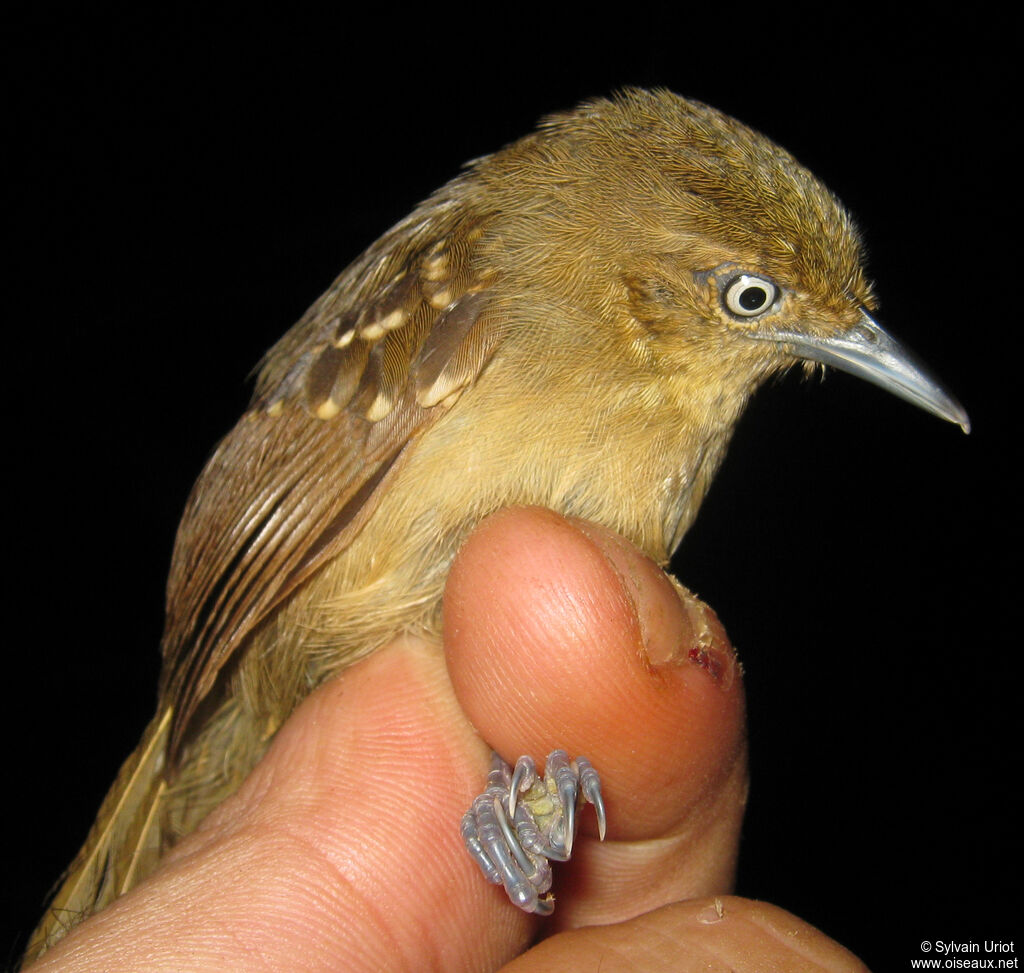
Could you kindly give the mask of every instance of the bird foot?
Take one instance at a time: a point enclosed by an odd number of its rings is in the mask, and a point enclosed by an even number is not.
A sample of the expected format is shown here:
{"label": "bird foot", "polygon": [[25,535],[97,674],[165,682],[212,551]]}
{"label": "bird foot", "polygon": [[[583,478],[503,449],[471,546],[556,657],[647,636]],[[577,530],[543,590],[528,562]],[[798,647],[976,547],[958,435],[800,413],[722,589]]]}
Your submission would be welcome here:
{"label": "bird foot", "polygon": [[489,882],[503,885],[512,903],[527,912],[550,916],[554,908],[554,898],[549,892],[552,880],[550,860],[568,861],[571,856],[580,808],[588,802],[595,806],[601,841],[605,837],[606,817],[598,773],[584,756],[571,761],[564,750],[555,750],[546,759],[543,778],[539,776],[531,757],[520,757],[514,769],[494,753],[485,792],[477,797],[462,819],[461,832],[467,848]]}

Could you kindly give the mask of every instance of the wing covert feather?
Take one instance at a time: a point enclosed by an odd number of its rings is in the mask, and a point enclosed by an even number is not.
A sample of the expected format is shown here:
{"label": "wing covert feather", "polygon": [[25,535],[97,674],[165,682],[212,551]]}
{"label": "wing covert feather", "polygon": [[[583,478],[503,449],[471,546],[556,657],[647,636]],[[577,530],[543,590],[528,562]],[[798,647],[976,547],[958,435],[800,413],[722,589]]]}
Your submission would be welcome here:
{"label": "wing covert feather", "polygon": [[379,241],[351,267],[268,354],[259,377],[253,404],[216,450],[192,490],[177,537],[168,586],[161,698],[175,710],[168,754],[172,765],[185,739],[187,726],[226,663],[270,612],[321,566],[348,546],[374,510],[383,487],[412,441],[451,407],[461,391],[473,382],[492,354],[500,332],[488,318],[488,298],[495,276],[473,262],[473,242],[482,234],[481,221],[460,220],[444,208],[434,210],[448,219],[424,218],[419,210]]}

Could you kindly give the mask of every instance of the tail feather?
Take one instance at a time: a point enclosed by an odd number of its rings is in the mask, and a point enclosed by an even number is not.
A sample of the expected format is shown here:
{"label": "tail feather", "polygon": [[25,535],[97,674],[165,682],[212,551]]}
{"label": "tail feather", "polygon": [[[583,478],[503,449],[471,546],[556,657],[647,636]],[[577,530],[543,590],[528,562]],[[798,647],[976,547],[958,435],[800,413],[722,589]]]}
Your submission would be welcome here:
{"label": "tail feather", "polygon": [[125,762],[105,799],[86,842],[69,868],[59,889],[31,938],[23,962],[30,964],[63,937],[72,927],[128,890],[151,870],[162,852],[161,809],[168,789],[162,775],[172,713],[168,707],[149,724],[139,746]]}

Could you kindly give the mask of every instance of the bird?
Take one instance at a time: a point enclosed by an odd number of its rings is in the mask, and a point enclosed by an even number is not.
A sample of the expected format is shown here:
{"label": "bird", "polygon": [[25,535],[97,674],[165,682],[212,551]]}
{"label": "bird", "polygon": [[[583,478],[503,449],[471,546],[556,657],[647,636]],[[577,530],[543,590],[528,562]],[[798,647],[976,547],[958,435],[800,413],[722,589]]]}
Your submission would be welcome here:
{"label": "bird", "polygon": [[879,324],[860,233],[838,199],[790,154],[757,132],[711,107],[665,90],[626,89],[543,119],[534,132],[465,168],[365,250],[262,359],[250,406],[213,453],[187,499],[170,564],[157,712],[122,768],[25,954],[30,963],[83,918],[101,909],[150,874],[163,854],[237,788],[297,704],[317,686],[404,631],[438,637],[446,573],[463,540],[484,517],[509,505],[537,505],[611,527],[664,566],[694,520],[749,398],[766,380],[796,366],[810,373],[829,365],[859,376],[969,431],[967,411]]}

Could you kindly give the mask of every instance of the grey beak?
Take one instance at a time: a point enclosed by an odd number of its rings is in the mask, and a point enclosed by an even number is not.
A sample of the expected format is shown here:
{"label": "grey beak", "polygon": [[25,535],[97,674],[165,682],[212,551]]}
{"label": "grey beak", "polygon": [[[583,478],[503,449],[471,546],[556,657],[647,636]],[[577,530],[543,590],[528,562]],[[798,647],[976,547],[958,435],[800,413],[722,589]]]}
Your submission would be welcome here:
{"label": "grey beak", "polygon": [[798,357],[832,366],[871,382],[943,419],[958,424],[966,434],[970,432],[970,420],[965,410],[916,360],[914,355],[903,347],[864,311],[858,325],[842,336],[822,338],[790,332],[774,333],[772,339]]}

